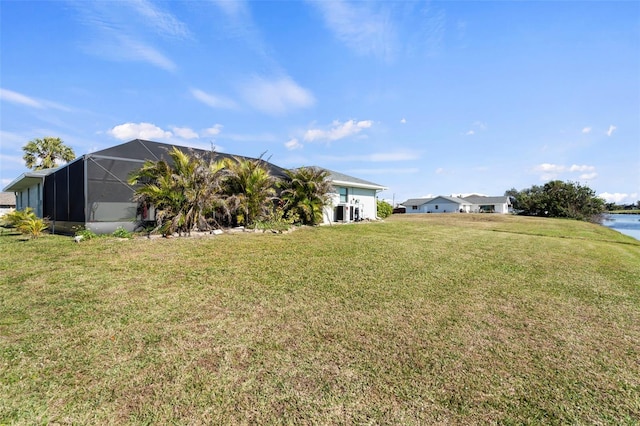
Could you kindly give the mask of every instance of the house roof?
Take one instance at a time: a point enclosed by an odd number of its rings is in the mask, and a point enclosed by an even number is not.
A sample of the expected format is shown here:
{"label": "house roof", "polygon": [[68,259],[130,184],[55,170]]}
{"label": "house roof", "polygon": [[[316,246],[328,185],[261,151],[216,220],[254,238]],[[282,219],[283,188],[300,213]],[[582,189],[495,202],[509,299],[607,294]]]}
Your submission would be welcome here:
{"label": "house roof", "polygon": [[507,196],[486,196],[473,195],[465,197],[463,199],[474,204],[501,204],[505,203],[510,204],[510,198]]}
{"label": "house roof", "polygon": [[40,182],[44,179],[44,177],[52,173],[61,168],[67,166],[65,165],[54,168],[45,169],[29,171],[22,174],[6,186],[3,190],[5,192],[15,192],[20,191]]}
{"label": "house roof", "polygon": [[0,192],[0,206],[15,206],[16,204],[16,198],[13,192]]}
{"label": "house roof", "polygon": [[[174,147],[185,152],[193,151],[202,154],[213,153],[215,159],[234,158],[256,159],[253,158],[217,152],[200,148],[188,147],[140,139],[136,139],[128,142],[88,154],[89,157],[109,157],[125,159],[130,159],[157,161],[161,159],[171,162],[171,159],[168,154],[169,150]],[[262,160],[272,175],[278,177],[285,177],[286,175],[283,168],[277,166],[265,160]]]}
{"label": "house roof", "polygon": [[459,204],[468,204],[471,202],[457,197],[447,196],[438,196],[428,201],[431,202],[438,200],[444,200],[452,203]]}
{"label": "house roof", "polygon": [[400,203],[404,206],[420,206],[432,200],[434,198],[417,198],[413,199],[409,199],[402,203]]}
{"label": "house roof", "polygon": [[329,178],[332,183],[338,185],[344,185],[352,187],[363,188],[368,189],[383,190],[388,189],[381,185],[362,179],[351,176],[324,168],[323,169],[329,172]]}
{"label": "house roof", "polygon": [[419,206],[439,200],[443,200],[457,204],[495,204],[510,203],[509,196],[500,196],[492,197],[475,195],[465,197],[441,196],[430,198],[421,198],[409,199],[401,204],[405,206]]}

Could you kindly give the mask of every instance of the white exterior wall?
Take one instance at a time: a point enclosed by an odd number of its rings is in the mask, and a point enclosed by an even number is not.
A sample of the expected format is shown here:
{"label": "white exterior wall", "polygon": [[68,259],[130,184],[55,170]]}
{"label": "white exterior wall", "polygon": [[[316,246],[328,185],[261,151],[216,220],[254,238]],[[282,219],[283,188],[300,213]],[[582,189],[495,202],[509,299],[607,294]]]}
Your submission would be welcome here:
{"label": "white exterior wall", "polygon": [[501,203],[503,204],[496,204],[495,207],[495,212],[498,213],[505,214],[509,213],[509,209],[507,204],[505,203]]}
{"label": "white exterior wall", "polygon": [[417,206],[416,207],[418,208],[414,209],[412,205],[405,206],[406,212],[407,213],[427,213],[428,206],[425,204]]}
{"label": "white exterior wall", "polygon": [[376,192],[375,190],[359,188],[350,188],[349,199],[350,203],[359,209],[360,213],[360,218],[374,220],[377,218],[377,209]]}
{"label": "white exterior wall", "polygon": [[[358,208],[359,210],[360,219],[364,219],[375,220],[377,217],[377,209],[376,190],[336,185],[337,187],[348,188],[347,203],[340,202],[340,196],[337,192],[331,194],[331,198],[332,204],[325,207],[323,217],[323,223],[327,224],[336,221],[335,217],[335,208],[339,206],[345,206],[349,208]],[[346,222],[350,221],[350,217],[348,215],[344,221]]]}
{"label": "white exterior wall", "polygon": [[[455,213],[459,212],[461,208],[465,209],[465,206],[468,210],[469,206],[462,205],[444,200],[434,200],[425,204],[427,213]],[[438,207],[436,210],[436,206]]]}

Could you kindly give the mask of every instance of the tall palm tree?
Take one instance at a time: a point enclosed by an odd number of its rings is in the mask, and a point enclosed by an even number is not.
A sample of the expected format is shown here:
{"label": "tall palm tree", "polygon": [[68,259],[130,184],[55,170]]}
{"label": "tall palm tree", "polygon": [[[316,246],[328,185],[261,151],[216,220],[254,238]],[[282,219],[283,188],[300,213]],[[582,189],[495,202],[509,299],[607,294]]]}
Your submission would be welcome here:
{"label": "tall palm tree", "polygon": [[323,169],[315,167],[303,167],[286,171],[289,180],[281,182],[282,191],[280,195],[284,203],[285,209],[296,212],[303,224],[314,225],[321,223],[323,211],[325,206],[330,204],[331,200],[330,193],[334,190],[328,178],[330,173]]}
{"label": "tall palm tree", "polygon": [[145,162],[142,167],[129,177],[129,184],[142,184],[135,192],[134,200],[139,202],[152,204],[156,210],[156,217],[159,229],[164,233],[189,233],[196,226],[203,230],[208,228],[205,214],[220,206],[224,206],[222,187],[224,168],[222,163],[213,161],[211,156],[208,160],[195,153],[186,153],[174,147],[168,152],[173,164],[169,164],[166,160],[152,161]]}
{"label": "tall palm tree", "polygon": [[23,158],[28,168],[36,170],[58,167],[57,159],[66,162],[72,161],[76,156],[72,148],[66,146],[60,138],[48,137],[42,139],[37,138],[28,142],[23,148],[24,154]]}
{"label": "tall palm tree", "polygon": [[270,213],[276,193],[275,187],[277,179],[271,176],[262,159],[250,159],[234,157],[225,161],[225,165],[228,171],[226,179],[227,203],[230,209],[240,213],[239,218],[244,225],[250,226]]}

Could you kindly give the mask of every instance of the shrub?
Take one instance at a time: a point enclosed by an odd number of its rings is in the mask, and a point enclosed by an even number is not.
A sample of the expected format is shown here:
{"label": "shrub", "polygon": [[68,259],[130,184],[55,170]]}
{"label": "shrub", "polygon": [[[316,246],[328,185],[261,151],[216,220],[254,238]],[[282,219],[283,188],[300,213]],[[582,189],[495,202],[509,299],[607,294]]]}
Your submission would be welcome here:
{"label": "shrub", "polygon": [[113,236],[119,238],[124,238],[129,239],[133,238],[133,234],[129,231],[128,231],[121,226],[120,225],[112,234]]}
{"label": "shrub", "polygon": [[48,228],[48,223],[43,219],[35,217],[30,217],[21,221],[17,228],[22,234],[29,235],[33,239],[41,236],[44,231]]}
{"label": "shrub", "polygon": [[267,220],[257,221],[255,225],[256,229],[277,231],[282,232],[288,230],[299,218],[296,212],[290,210],[285,214],[283,207],[277,207],[269,216]]}
{"label": "shrub", "polygon": [[75,236],[80,236],[84,240],[90,240],[99,236],[94,232],[90,230],[83,227],[82,227],[75,232]]}
{"label": "shrub", "polygon": [[387,201],[377,200],[377,216],[382,219],[386,218],[391,215],[393,211],[393,207],[389,203],[385,202]]}
{"label": "shrub", "polygon": [[22,210],[16,210],[9,212],[2,216],[2,220],[10,227],[17,228],[24,220],[33,219],[37,219],[36,214],[34,213],[32,208],[28,207]]}

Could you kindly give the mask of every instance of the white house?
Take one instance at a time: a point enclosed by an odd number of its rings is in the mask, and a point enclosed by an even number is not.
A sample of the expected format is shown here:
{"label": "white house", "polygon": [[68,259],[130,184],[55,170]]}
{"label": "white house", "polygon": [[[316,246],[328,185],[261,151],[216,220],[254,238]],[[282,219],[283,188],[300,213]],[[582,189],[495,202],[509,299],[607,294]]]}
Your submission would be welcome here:
{"label": "white house", "polygon": [[0,192],[0,217],[7,213],[11,212],[11,211],[15,210],[16,206],[16,198],[15,194],[8,192]]}
{"label": "white house", "polygon": [[402,203],[406,210],[406,213],[499,213],[505,214],[510,212],[511,203],[509,196],[504,196],[492,197],[475,195],[465,197],[443,196],[439,196],[432,198],[422,198],[410,199]]}
{"label": "white house", "polygon": [[325,169],[329,174],[329,180],[334,188],[335,192],[331,194],[332,200],[332,204],[324,208],[323,221],[325,224],[335,222],[349,222],[363,220],[375,220],[377,217],[377,201],[376,194],[380,191],[388,189],[381,185],[341,173]]}

